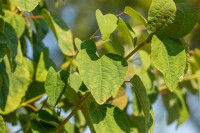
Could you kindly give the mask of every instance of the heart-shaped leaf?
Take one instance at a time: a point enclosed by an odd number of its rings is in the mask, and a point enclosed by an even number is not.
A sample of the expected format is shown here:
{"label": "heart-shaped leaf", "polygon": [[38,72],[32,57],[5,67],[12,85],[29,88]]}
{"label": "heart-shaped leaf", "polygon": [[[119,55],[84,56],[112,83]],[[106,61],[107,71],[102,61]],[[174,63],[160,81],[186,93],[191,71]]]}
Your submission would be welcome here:
{"label": "heart-shaped leaf", "polygon": [[30,12],[35,9],[35,7],[39,4],[40,0],[19,0],[17,6],[17,8],[21,11],[25,11]]}
{"label": "heart-shaped leaf", "polygon": [[105,40],[109,38],[111,33],[115,30],[117,26],[117,22],[118,20],[116,16],[112,14],[109,14],[103,15],[101,11],[99,10],[97,10],[96,13],[96,17],[98,25],[102,35],[102,40]]}
{"label": "heart-shaped leaf", "polygon": [[109,54],[105,55],[100,58],[96,55],[94,51],[87,50],[83,49],[85,50],[81,50],[77,56],[77,63],[80,75],[83,81],[87,88],[88,88],[95,99],[99,104],[103,104],[109,97],[114,96],[117,94],[118,90],[123,83],[124,79],[126,75],[127,67],[127,62],[121,56],[113,54]]}

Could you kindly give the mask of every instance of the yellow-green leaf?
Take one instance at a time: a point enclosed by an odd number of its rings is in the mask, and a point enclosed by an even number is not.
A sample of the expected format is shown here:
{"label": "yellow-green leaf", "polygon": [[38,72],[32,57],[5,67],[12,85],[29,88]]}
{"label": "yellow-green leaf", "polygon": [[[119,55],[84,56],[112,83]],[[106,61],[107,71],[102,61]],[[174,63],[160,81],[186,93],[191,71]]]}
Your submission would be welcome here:
{"label": "yellow-green leaf", "polygon": [[40,0],[18,0],[17,7],[20,11],[25,11],[30,12],[35,9],[35,7],[39,4]]}
{"label": "yellow-green leaf", "polygon": [[6,128],[3,117],[0,115],[0,132],[2,133],[6,133]]}

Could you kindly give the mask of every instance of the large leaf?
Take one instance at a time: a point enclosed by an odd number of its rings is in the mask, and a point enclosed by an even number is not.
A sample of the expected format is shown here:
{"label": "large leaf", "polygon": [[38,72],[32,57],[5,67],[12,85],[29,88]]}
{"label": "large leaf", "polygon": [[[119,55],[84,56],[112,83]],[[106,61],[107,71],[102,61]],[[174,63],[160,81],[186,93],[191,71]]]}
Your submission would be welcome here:
{"label": "large leaf", "polygon": [[39,4],[40,0],[18,0],[17,8],[21,11],[25,11],[30,12],[35,9],[35,7]]}
{"label": "large leaf", "polygon": [[54,14],[50,14],[48,10],[44,9],[42,11],[42,17],[45,21],[50,27],[54,34],[58,42],[58,44],[63,54],[71,56],[75,54],[74,48],[73,45],[72,33],[67,26],[64,21],[59,18],[58,17],[58,16]]}
{"label": "large leaf", "polygon": [[103,56],[100,58],[95,54],[95,52],[88,50],[82,50],[78,53],[77,58],[77,63],[80,75],[83,81],[86,86],[91,92],[91,93],[95,99],[98,103],[103,104],[109,97],[114,96],[116,95],[118,90],[122,84],[125,78],[127,69],[127,62],[120,56],[112,54],[108,54]]}
{"label": "large leaf", "polygon": [[173,0],[152,0],[152,1],[148,14],[148,22],[147,29],[150,34],[153,33],[158,32],[158,31],[163,29],[173,22],[175,18],[176,14],[176,6]]}
{"label": "large leaf", "polygon": [[3,66],[1,65],[1,72],[3,77],[3,81],[4,81],[1,89],[0,90],[0,113],[3,114],[7,114],[15,110],[19,105],[27,90],[29,85],[32,80],[32,76],[33,66],[31,62],[27,58],[23,57],[20,45],[18,45],[18,52],[16,57],[15,60],[17,64],[17,66],[14,72],[12,74],[11,71],[10,65],[8,59],[9,58],[4,58],[6,69],[6,71],[4,71],[5,69],[2,68]]}
{"label": "large leaf", "polygon": [[146,27],[147,25],[147,21],[144,17],[139,14],[141,13],[139,13],[132,8],[128,6],[127,7],[126,6],[124,11],[127,15],[131,16],[134,20],[136,20],[142,24]]}
{"label": "large leaf", "polygon": [[4,14],[3,18],[5,22],[9,23],[15,30],[17,34],[17,35],[19,39],[23,33],[25,29],[25,21],[23,17],[21,16],[23,15],[17,14],[16,13],[6,10],[4,10]]}
{"label": "large leaf", "polygon": [[3,117],[0,115],[0,132],[2,133],[6,133],[6,128]]}
{"label": "large leaf", "polygon": [[184,73],[186,66],[186,54],[184,46],[184,44],[182,44],[180,40],[176,39],[166,39],[160,40],[158,37],[154,36],[153,35],[152,41],[152,45],[151,54],[153,63],[156,68],[163,74],[165,82],[167,86],[171,91],[175,89],[177,87],[178,83],[184,74]]}
{"label": "large leaf", "polygon": [[55,73],[57,72],[51,67],[50,68],[48,71],[48,72],[45,83],[45,89],[48,96],[51,104],[54,106],[56,105],[62,92],[65,85],[65,84],[61,79],[61,77],[59,73]]}
{"label": "large leaf", "polygon": [[195,25],[198,19],[197,11],[192,7],[191,7],[188,5],[183,3],[180,3],[176,4],[177,10],[176,12],[176,16],[174,22],[170,24],[163,30],[158,34],[162,34],[162,36],[166,36],[176,38],[181,38],[185,36],[190,33],[193,28]]}
{"label": "large leaf", "polygon": [[103,15],[101,11],[100,10],[96,10],[96,17],[98,25],[102,35],[102,40],[105,40],[109,38],[111,33],[116,29],[117,25],[117,20],[118,20],[116,16],[112,14],[109,14]]}
{"label": "large leaf", "polygon": [[131,80],[131,84],[133,85],[133,89],[135,93],[142,108],[145,118],[146,125],[147,124],[148,124],[150,120],[150,107],[151,107],[148,97],[146,89],[139,76],[136,75],[135,74]]}
{"label": "large leaf", "polygon": [[0,63],[2,59],[6,54],[7,52],[7,41],[5,36],[1,31],[0,34]]}
{"label": "large leaf", "polygon": [[116,107],[114,107],[110,105],[102,105],[97,107],[95,104],[91,103],[90,106],[89,114],[93,125],[96,133],[130,133],[130,130],[128,120],[126,117],[126,116],[121,110]]}

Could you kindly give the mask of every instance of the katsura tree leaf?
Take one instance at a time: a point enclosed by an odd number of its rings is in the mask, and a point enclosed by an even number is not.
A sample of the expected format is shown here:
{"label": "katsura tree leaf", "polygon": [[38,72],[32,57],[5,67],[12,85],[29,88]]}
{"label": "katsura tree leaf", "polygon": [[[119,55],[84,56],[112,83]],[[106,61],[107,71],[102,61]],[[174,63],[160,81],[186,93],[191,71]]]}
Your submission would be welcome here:
{"label": "katsura tree leaf", "polygon": [[94,51],[86,50],[82,50],[78,53],[77,58],[77,64],[80,75],[83,81],[87,88],[88,88],[95,99],[99,104],[103,104],[109,97],[114,96],[117,94],[118,90],[123,83],[124,80],[126,75],[127,69],[127,63],[125,59],[120,56],[113,54],[108,54],[104,55],[100,58],[96,55]]}
{"label": "katsura tree leaf", "polygon": [[0,90],[0,114],[7,114],[17,109],[20,104],[21,101],[24,96],[25,95],[29,85],[31,83],[33,76],[33,72],[32,74],[33,69],[33,65],[31,61],[24,57],[23,57],[20,44],[19,46],[18,44],[18,50],[17,55],[15,59],[17,66],[14,72],[12,74],[11,71],[10,65],[8,59],[9,58],[4,58],[6,72],[5,69],[0,69],[4,74],[1,76],[4,76],[3,79],[4,80],[2,88]]}
{"label": "katsura tree leaf", "polygon": [[2,133],[6,133],[6,128],[3,117],[0,115],[0,132]]}
{"label": "katsura tree leaf", "polygon": [[0,63],[3,58],[7,53],[7,40],[5,35],[1,32],[0,33]]}
{"label": "katsura tree leaf", "polygon": [[125,51],[123,46],[121,42],[120,41],[119,37],[116,35],[112,33],[110,36],[111,43],[117,54],[121,56],[124,56]]}
{"label": "katsura tree leaf", "polygon": [[19,0],[7,0],[7,3],[10,10],[13,11],[16,9],[16,5],[18,1]]}
{"label": "katsura tree leaf", "polygon": [[14,68],[15,70],[16,65],[15,58],[17,54],[18,41],[17,34],[16,35],[15,31],[12,26],[7,23],[5,23],[4,33],[5,35],[6,40],[7,38],[8,50],[8,55],[12,68]]}
{"label": "katsura tree leaf", "polygon": [[148,22],[147,29],[150,34],[153,33],[157,32],[165,28],[175,20],[176,12],[176,6],[173,0],[152,0],[152,1],[148,14]]}
{"label": "katsura tree leaf", "polygon": [[78,51],[82,50],[81,49],[81,45],[82,41],[78,38],[76,38],[74,39],[75,45]]}
{"label": "katsura tree leaf", "polygon": [[36,81],[43,82],[44,82],[46,78],[47,72],[50,67],[51,66],[55,67],[55,65],[53,61],[49,58],[49,55],[48,48],[45,48],[41,53],[39,59],[36,71],[36,75],[35,77]]}
{"label": "katsura tree leaf", "polygon": [[34,133],[51,133],[55,132],[55,127],[52,126],[48,124],[44,123],[40,121],[35,120],[31,120],[31,131]]}
{"label": "katsura tree leaf", "polygon": [[146,28],[147,26],[147,20],[141,15],[139,14],[141,13],[139,13],[132,8],[128,6],[126,6],[124,12],[125,13],[131,17],[135,20],[139,22],[145,26]]}
{"label": "katsura tree leaf", "polygon": [[121,17],[120,19],[119,17],[118,27],[117,25],[117,30],[119,33],[121,37],[122,38],[123,38],[126,43],[129,44],[133,45],[133,42],[134,36],[132,36],[131,32],[126,24]]}
{"label": "katsura tree leaf", "polygon": [[162,36],[166,36],[176,38],[181,38],[185,36],[191,32],[196,23],[198,19],[198,16],[197,11],[188,5],[183,3],[180,3],[176,4],[177,9],[175,18],[174,22],[169,24],[165,29],[161,31]]}
{"label": "katsura tree leaf", "polygon": [[18,0],[17,7],[20,11],[25,11],[30,12],[35,9],[38,4],[39,4],[40,0]]}
{"label": "katsura tree leaf", "polygon": [[177,87],[178,83],[184,74],[184,73],[186,66],[186,54],[184,45],[182,44],[180,40],[176,39],[172,39],[168,38],[161,40],[158,37],[154,36],[153,36],[152,40],[152,44],[151,53],[153,65],[163,74],[166,85],[170,90],[171,91],[172,91]]}
{"label": "katsura tree leaf", "polygon": [[48,10],[44,9],[42,11],[42,17],[47,24],[49,25],[55,36],[57,40],[59,46],[63,54],[71,56],[75,54],[74,48],[73,45],[72,33],[71,30],[70,31],[67,25],[66,25],[64,21],[60,19],[57,15],[53,14],[51,14]]}
{"label": "katsura tree leaf", "polygon": [[78,92],[78,91],[82,84],[82,81],[80,75],[76,72],[72,73],[71,73],[68,80],[69,86],[77,92]]}
{"label": "katsura tree leaf", "polygon": [[101,11],[100,10],[96,10],[96,17],[98,25],[102,35],[102,40],[105,40],[109,38],[111,33],[115,30],[117,26],[117,22],[118,20],[116,16],[112,14],[109,14],[103,15]]}
{"label": "katsura tree leaf", "polygon": [[55,107],[58,102],[60,96],[65,86],[65,84],[61,79],[61,78],[60,74],[55,71],[51,66],[48,71],[48,73],[46,77],[45,85],[45,89],[48,96],[51,104]]}
{"label": "katsura tree leaf", "polygon": [[4,16],[1,18],[3,18],[5,22],[9,23],[15,30],[17,34],[17,35],[19,39],[25,30],[25,21],[23,17],[21,16],[23,15],[17,14],[16,13],[6,10],[4,10]]}
{"label": "katsura tree leaf", "polygon": [[150,109],[151,105],[149,101],[146,89],[139,76],[135,75],[134,75],[132,79],[130,81],[133,87],[133,89],[137,97],[143,111],[145,118],[146,125],[150,120]]}
{"label": "katsura tree leaf", "polygon": [[[0,19],[0,32],[4,33],[2,32],[4,32],[5,23],[3,19],[1,17]],[[0,13],[0,15],[1,15],[1,14]]]}
{"label": "katsura tree leaf", "polygon": [[130,130],[128,120],[126,117],[126,115],[121,110],[116,107],[110,106],[112,105],[106,105],[108,104],[102,105],[97,107],[94,103],[90,103],[89,114],[96,133],[130,133]]}

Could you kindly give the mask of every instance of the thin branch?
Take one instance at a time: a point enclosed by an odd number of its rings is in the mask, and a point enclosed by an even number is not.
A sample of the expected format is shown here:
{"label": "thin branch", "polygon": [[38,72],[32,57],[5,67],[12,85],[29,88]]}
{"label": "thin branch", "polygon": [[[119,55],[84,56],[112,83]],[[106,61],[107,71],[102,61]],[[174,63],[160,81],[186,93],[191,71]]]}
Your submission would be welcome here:
{"label": "thin branch", "polygon": [[38,19],[42,18],[42,16],[25,16],[26,19]]}
{"label": "thin branch", "polygon": [[125,58],[127,60],[134,54],[142,47],[149,42],[150,38],[150,35],[146,40],[136,46]]}
{"label": "thin branch", "polygon": [[91,39],[93,39],[95,35],[99,32],[100,29],[98,28],[92,35],[90,38]]}
{"label": "thin branch", "polygon": [[25,106],[31,108],[34,112],[35,110],[35,112],[39,110],[39,109],[35,107],[30,104],[26,104]]}
{"label": "thin branch", "polygon": [[64,126],[76,112],[79,108],[79,107],[90,95],[90,93],[87,94],[82,98],[80,100],[76,105],[72,111],[67,117],[56,129],[56,133],[60,133],[60,132]]}
{"label": "thin branch", "polygon": [[121,13],[115,15],[116,17],[117,15],[117,17],[122,15],[126,13],[125,12],[121,12]]}
{"label": "thin branch", "polygon": [[21,106],[26,106],[26,105],[35,101],[39,99],[45,95],[45,93],[44,93],[42,94],[41,94],[29,100],[22,103]]}

